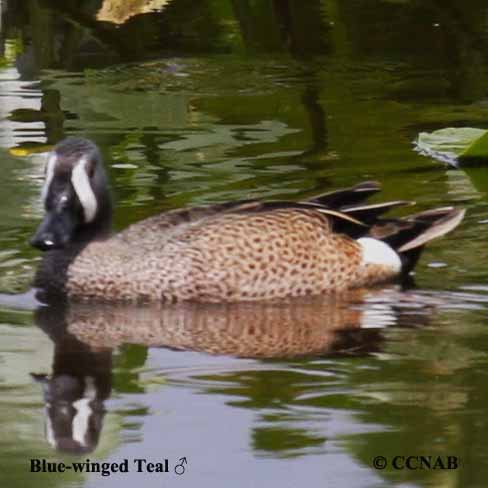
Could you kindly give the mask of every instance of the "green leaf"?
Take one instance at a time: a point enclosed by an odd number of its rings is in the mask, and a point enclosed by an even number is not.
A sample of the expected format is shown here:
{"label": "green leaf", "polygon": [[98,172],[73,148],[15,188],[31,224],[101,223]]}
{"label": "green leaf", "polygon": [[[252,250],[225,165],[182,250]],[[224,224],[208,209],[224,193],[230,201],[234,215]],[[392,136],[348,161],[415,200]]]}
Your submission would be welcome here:
{"label": "green leaf", "polygon": [[481,129],[464,127],[458,128],[446,128],[434,131],[430,133],[424,132],[420,133],[415,143],[417,151],[423,154],[453,165],[457,166],[460,159],[473,158],[488,157],[488,131]]}
{"label": "green leaf", "polygon": [[459,156],[459,159],[466,158],[488,158],[488,131],[483,131],[484,133],[470,144],[468,148],[463,151]]}

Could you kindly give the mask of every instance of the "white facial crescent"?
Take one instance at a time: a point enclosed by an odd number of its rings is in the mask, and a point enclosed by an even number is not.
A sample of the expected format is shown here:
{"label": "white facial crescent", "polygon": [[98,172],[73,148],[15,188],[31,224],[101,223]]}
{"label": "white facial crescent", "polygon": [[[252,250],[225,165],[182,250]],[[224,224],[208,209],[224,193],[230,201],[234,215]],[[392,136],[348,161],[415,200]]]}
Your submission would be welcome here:
{"label": "white facial crescent", "polygon": [[81,158],[72,171],[71,182],[78,198],[83,208],[85,220],[86,223],[92,222],[96,215],[98,207],[97,200],[90,183],[86,167],[88,162],[85,158]]}
{"label": "white facial crescent", "polygon": [[46,174],[45,181],[43,186],[41,195],[43,203],[45,203],[49,192],[49,188],[51,184],[52,180],[54,176],[54,171],[57,159],[56,154],[52,153],[49,157],[46,168]]}

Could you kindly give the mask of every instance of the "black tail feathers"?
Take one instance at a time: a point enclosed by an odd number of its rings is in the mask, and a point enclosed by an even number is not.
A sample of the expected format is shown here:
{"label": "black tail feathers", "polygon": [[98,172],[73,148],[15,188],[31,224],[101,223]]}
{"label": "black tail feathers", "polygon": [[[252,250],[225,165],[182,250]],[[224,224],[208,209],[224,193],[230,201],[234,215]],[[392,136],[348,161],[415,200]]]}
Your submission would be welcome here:
{"label": "black tail feathers", "polygon": [[462,220],[466,210],[453,207],[445,207],[426,211],[411,215],[402,219],[378,220],[369,230],[368,236],[382,240],[388,244],[399,253],[403,265],[402,269],[404,273],[408,273],[413,269],[417,262],[423,249],[424,245],[432,240],[442,236],[454,229]]}

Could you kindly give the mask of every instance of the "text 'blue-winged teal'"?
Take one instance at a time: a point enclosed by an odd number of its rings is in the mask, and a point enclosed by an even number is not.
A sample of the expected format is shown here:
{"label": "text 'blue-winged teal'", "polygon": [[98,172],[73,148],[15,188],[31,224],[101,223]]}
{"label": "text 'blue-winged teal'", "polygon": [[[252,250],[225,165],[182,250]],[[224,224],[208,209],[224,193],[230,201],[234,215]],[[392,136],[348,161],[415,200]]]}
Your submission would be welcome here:
{"label": "text 'blue-winged teal'", "polygon": [[116,235],[111,234],[111,198],[100,152],[95,144],[83,138],[68,138],[56,145],[48,158],[42,196],[46,214],[30,243],[46,252],[35,279],[35,286],[78,300],[155,302],[190,300],[204,302],[229,302],[263,300],[340,292],[394,280],[411,272],[426,242],[453,230],[463,218],[464,210],[451,207],[437,208],[398,219],[381,218],[387,210],[410,202],[399,201],[365,205],[366,198],[380,190],[378,182],[366,182],[301,202],[279,201],[239,201],[165,212],[132,225]]}

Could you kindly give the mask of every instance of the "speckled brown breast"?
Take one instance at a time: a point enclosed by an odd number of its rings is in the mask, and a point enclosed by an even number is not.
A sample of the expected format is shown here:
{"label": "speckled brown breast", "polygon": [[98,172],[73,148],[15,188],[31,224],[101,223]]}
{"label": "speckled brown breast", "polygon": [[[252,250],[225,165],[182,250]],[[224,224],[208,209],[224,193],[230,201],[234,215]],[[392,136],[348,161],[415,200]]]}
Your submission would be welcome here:
{"label": "speckled brown breast", "polygon": [[258,300],[320,294],[339,291],[388,278],[392,273],[388,270],[367,268],[361,265],[361,249],[357,242],[346,236],[333,233],[327,217],[314,210],[281,209],[255,213],[224,213],[200,218],[195,221],[183,222],[166,217],[149,219],[136,224],[109,240],[89,244],[70,266],[66,287],[69,295],[75,298],[115,301],[120,300],[164,301],[191,300],[212,302]]}

